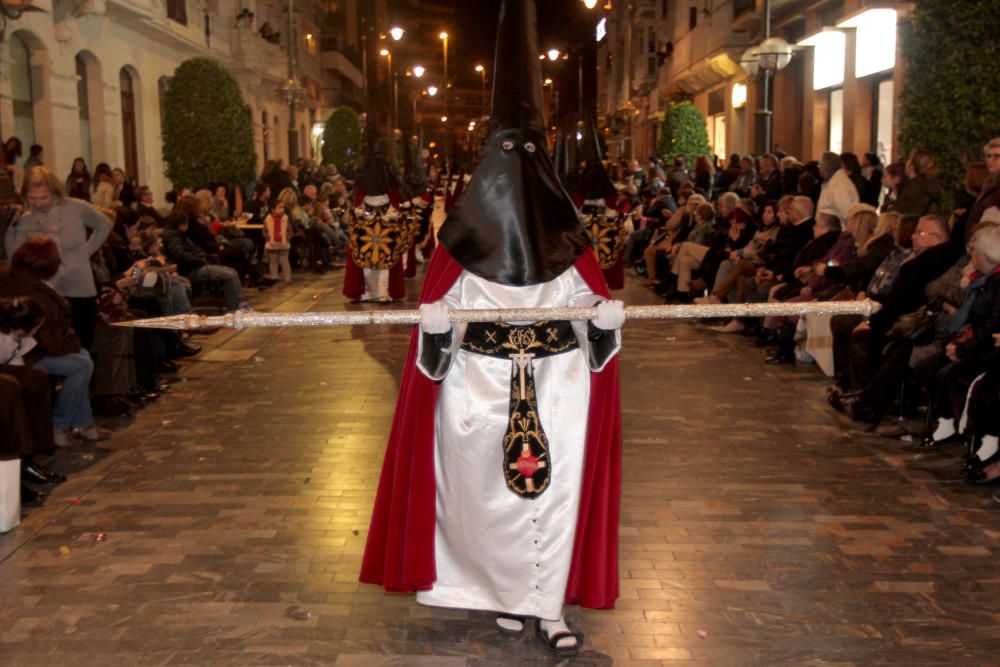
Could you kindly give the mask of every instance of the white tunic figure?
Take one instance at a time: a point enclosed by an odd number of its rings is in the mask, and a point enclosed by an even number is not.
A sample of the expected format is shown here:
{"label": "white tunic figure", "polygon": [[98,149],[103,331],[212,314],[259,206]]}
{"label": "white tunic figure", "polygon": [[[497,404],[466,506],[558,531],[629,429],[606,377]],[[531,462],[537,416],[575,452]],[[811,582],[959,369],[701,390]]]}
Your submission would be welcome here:
{"label": "white tunic figure", "polygon": [[[526,498],[510,490],[504,474],[504,437],[509,425],[513,360],[483,355],[460,348],[466,327],[458,324],[453,329],[450,367],[427,361],[421,350],[418,366],[427,377],[442,381],[436,409],[435,453],[436,505],[435,558],[438,578],[431,590],[417,593],[418,602],[436,606],[501,611],[516,615],[558,620],[561,616],[576,527],[586,435],[586,413],[590,388],[586,322],[572,324],[578,348],[531,361],[539,420],[547,437],[550,472],[548,487],[535,498]],[[572,267],[553,280],[538,285],[511,287],[493,283],[464,271],[443,300],[452,309],[589,306],[601,301]],[[618,350],[621,335],[616,332],[613,349],[602,355],[599,370]]]}

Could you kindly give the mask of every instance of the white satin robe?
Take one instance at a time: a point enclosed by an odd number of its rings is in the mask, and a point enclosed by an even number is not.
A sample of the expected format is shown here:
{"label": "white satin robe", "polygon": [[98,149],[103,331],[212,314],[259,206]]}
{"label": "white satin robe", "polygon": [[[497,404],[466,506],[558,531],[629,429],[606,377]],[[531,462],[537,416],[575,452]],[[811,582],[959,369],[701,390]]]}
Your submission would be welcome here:
{"label": "white satin robe", "polygon": [[[432,589],[416,593],[418,602],[434,606],[495,611],[554,620],[561,616],[576,529],[584,454],[590,382],[585,335],[580,349],[532,361],[540,420],[549,442],[551,477],[550,486],[536,499],[520,498],[507,487],[503,471],[502,439],[507,429],[512,361],[457,350],[465,327],[455,327],[451,366],[442,382],[435,415],[436,534],[435,549],[437,579]],[[524,287],[501,286],[464,271],[444,299],[451,308],[590,306],[600,301],[573,267],[548,283]]]}

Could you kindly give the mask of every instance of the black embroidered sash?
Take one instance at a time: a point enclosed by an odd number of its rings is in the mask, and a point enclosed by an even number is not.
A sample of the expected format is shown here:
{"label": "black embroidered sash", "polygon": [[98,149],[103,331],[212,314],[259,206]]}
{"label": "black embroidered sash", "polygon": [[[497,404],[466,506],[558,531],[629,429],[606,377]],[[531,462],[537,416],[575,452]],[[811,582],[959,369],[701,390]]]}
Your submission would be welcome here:
{"label": "black embroidered sash", "polygon": [[577,349],[578,344],[569,321],[544,321],[526,325],[514,325],[502,323],[469,323],[461,348],[470,352],[496,358],[511,359],[511,375],[508,426],[503,439],[503,472],[508,486],[513,493],[525,498],[536,498],[548,487],[552,473],[552,464],[547,440],[538,412],[533,373],[532,361]]}

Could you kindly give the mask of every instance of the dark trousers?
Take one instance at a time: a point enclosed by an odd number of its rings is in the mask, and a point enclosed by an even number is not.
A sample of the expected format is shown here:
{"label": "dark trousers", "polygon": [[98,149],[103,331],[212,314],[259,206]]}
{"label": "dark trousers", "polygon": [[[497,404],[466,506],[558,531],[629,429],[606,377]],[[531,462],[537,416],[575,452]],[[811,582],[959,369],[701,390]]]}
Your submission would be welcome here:
{"label": "dark trousers", "polygon": [[95,334],[98,315],[97,296],[93,297],[71,297],[67,298],[71,308],[71,320],[73,328],[80,339],[84,349],[90,350],[93,344]]}
{"label": "dark trousers", "polygon": [[37,452],[48,452],[54,450],[51,395],[52,391],[48,374],[40,368],[32,366],[18,366],[2,365],[0,369],[0,435],[0,459],[29,456]]}
{"label": "dark trousers", "polygon": [[831,327],[833,342],[833,353],[835,376],[838,385],[845,389],[851,389],[849,376],[851,345],[852,336],[854,328],[863,321],[863,317],[858,315],[838,315],[831,318]]}
{"label": "dark trousers", "polygon": [[983,364],[979,360],[972,362],[962,360],[950,363],[939,370],[937,374],[937,390],[935,401],[939,417],[944,418],[956,418],[960,417],[964,408],[969,387],[976,376],[985,370]]}

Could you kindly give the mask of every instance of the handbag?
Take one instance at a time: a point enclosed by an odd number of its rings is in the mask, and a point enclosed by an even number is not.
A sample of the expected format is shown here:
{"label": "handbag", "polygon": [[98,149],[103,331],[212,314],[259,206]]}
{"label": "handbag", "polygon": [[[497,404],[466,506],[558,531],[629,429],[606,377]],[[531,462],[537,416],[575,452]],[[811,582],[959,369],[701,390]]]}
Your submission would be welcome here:
{"label": "handbag", "polygon": [[143,299],[164,297],[169,293],[172,279],[169,270],[165,267],[147,264],[143,269],[136,288],[136,298]]}
{"label": "handbag", "polygon": [[936,313],[928,309],[926,305],[910,313],[900,316],[887,333],[887,338],[894,341],[909,342],[919,345],[928,343],[934,338]]}
{"label": "handbag", "polygon": [[128,314],[128,294],[123,290],[112,287],[103,287],[98,297],[98,314],[101,320],[107,324],[111,324],[125,320]]}

